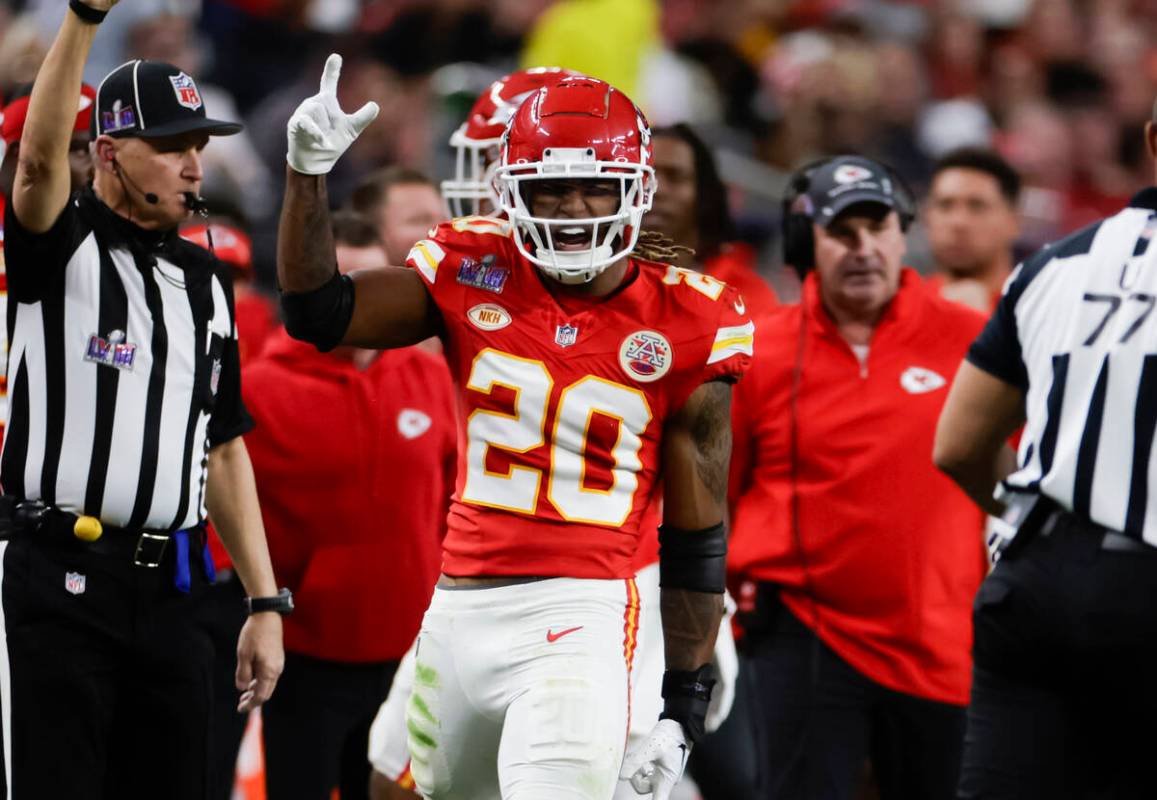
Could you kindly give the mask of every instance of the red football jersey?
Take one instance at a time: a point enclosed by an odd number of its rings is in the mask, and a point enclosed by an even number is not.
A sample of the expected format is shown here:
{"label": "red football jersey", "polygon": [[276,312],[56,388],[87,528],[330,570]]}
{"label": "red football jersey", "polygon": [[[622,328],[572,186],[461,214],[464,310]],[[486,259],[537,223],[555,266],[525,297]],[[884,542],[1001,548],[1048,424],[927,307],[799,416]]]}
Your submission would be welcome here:
{"label": "red football jersey", "polygon": [[448,362],[459,386],[463,426],[456,493],[449,513],[442,571],[450,575],[529,575],[620,579],[631,575],[640,521],[656,490],[663,427],[701,383],[718,378],[739,378],[750,362],[754,329],[735,290],[706,275],[632,258],[623,284],[611,295],[592,299],[552,295],[540,271],[518,253],[508,222],[467,216],[441,225],[412,249],[407,263],[420,273],[444,321]]}

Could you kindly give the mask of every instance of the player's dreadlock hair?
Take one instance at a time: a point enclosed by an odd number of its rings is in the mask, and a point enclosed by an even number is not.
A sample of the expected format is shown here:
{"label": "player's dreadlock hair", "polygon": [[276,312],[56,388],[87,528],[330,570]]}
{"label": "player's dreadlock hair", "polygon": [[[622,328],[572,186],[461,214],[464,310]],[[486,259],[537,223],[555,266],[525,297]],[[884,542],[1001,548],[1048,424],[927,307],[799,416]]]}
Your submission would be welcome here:
{"label": "player's dreadlock hair", "polygon": [[663,263],[671,263],[681,255],[695,255],[695,250],[679,244],[657,231],[643,230],[639,235],[637,242],[632,254],[646,260]]}

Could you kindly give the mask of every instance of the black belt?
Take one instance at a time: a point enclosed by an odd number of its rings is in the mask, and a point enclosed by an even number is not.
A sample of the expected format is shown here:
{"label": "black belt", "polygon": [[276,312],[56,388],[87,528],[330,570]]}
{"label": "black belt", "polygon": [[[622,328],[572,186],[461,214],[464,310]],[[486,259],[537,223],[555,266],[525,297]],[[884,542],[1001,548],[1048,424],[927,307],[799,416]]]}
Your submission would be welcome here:
{"label": "black belt", "polygon": [[61,542],[71,543],[93,553],[130,556],[134,565],[146,568],[158,568],[162,562],[172,536],[171,531],[131,529],[101,524],[99,537],[89,541],[77,535],[78,522],[84,518],[72,513],[46,506],[38,501],[28,501],[3,496],[0,501],[0,517],[4,518],[0,526],[5,538],[27,534],[50,537]]}
{"label": "black belt", "polygon": [[1099,538],[1099,548],[1104,551],[1153,556],[1157,556],[1157,547],[1149,544],[1137,537],[1127,535],[1077,516],[1059,507],[1054,507],[1043,520],[1040,530],[1041,536],[1048,536],[1063,527],[1076,531],[1080,535],[1092,535]]}

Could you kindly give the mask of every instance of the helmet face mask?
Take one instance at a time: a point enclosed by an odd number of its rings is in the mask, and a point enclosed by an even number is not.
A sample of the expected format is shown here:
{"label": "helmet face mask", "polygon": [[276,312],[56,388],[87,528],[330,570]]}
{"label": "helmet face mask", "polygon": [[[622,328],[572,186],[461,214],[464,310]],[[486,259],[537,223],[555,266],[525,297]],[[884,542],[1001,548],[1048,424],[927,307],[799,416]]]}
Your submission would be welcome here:
{"label": "helmet face mask", "polygon": [[[625,95],[602,81],[581,77],[566,78],[542,89],[525,101],[512,119],[503,140],[502,158],[493,178],[498,189],[501,209],[512,223],[516,243],[521,253],[550,277],[565,284],[584,284],[633,251],[639,236],[643,214],[650,209],[656,185],[652,163],[649,128],[643,115]],[[618,195],[614,210],[597,216],[537,216],[528,201],[539,187],[534,184],[548,181],[570,183],[581,181],[618,183]],[[576,237],[585,234],[586,247],[576,248]]]}
{"label": "helmet face mask", "polygon": [[451,135],[450,144],[456,149],[455,168],[455,178],[441,181],[440,188],[443,197],[447,202],[453,217],[476,215],[495,215],[499,213],[499,204],[497,192],[494,186],[494,174],[500,153],[501,137],[489,139],[471,139],[465,122]]}
{"label": "helmet face mask", "polygon": [[497,191],[494,184],[494,172],[499,160],[503,134],[508,123],[524,100],[540,88],[554,83],[568,75],[578,75],[572,71],[554,67],[537,67],[523,70],[507,75],[494,82],[476,100],[465,121],[451,136],[449,144],[455,149],[455,178],[442,181],[440,187],[454,217],[473,215],[497,216],[500,212]]}
{"label": "helmet face mask", "polygon": [[[592,149],[547,148],[543,152],[543,161],[532,165],[500,165],[494,178],[501,188],[499,200],[502,210],[513,223],[515,241],[521,253],[550,277],[564,284],[582,284],[590,281],[612,264],[629,254],[636,246],[643,214],[650,208],[655,184],[653,170],[649,165],[596,161]],[[531,201],[539,184],[561,182],[606,183],[616,187],[615,207],[610,213],[579,217],[567,215],[544,216],[535,214]],[[571,249],[575,240],[585,242],[585,247]],[[592,188],[583,187],[574,190],[585,192]]]}

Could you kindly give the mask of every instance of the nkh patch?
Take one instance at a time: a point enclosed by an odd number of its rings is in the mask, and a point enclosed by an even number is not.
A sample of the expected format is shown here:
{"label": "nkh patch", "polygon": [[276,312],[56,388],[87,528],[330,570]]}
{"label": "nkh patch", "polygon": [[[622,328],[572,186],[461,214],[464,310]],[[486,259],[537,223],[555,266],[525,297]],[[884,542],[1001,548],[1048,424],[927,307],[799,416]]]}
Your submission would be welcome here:
{"label": "nkh patch", "polygon": [[619,356],[621,366],[628,376],[639,382],[652,382],[661,378],[669,371],[672,361],[672,349],[668,340],[659,332],[648,330],[643,330],[630,334],[621,344]]}
{"label": "nkh patch", "polygon": [[496,258],[495,254],[487,254],[479,261],[468,256],[462,257],[457,276],[457,282],[472,287],[496,293],[501,293],[510,274],[509,268],[495,265]]}
{"label": "nkh patch", "polygon": [[579,330],[577,326],[568,323],[557,326],[556,330],[555,343],[561,347],[570,347],[576,343]]}
{"label": "nkh patch", "polygon": [[95,334],[90,337],[83,360],[128,371],[132,371],[135,360],[136,344],[127,343],[125,332],[115,329],[103,338]]}
{"label": "nkh patch", "polygon": [[74,595],[78,595],[83,594],[86,590],[86,576],[82,574],[74,572],[66,572],[65,579],[65,587],[68,592]]}
{"label": "nkh patch", "polygon": [[183,72],[168,77],[172,84],[179,104],[193,110],[199,109],[202,105],[202,100],[197,87],[192,78]]}

